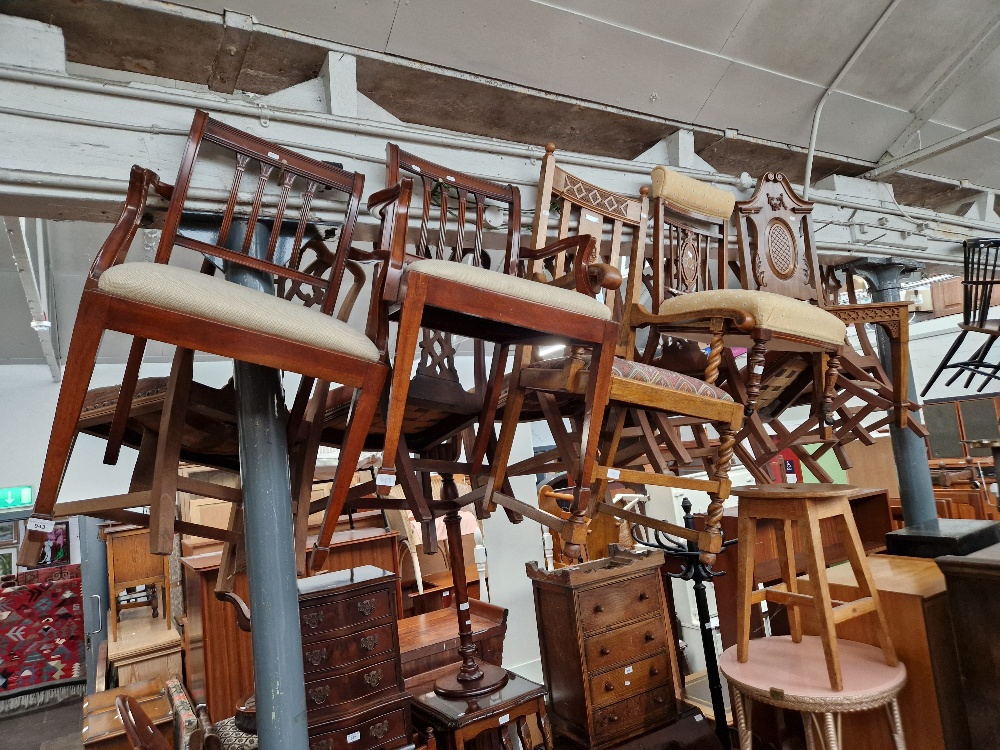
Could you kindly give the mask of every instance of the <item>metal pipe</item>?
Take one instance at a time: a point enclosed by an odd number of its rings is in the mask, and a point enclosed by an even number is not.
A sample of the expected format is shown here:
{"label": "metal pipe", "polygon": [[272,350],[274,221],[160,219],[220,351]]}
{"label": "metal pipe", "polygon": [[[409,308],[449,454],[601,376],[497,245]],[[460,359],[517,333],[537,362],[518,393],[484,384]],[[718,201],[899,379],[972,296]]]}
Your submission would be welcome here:
{"label": "metal pipe", "polygon": [[[305,691],[291,509],[291,493],[286,434],[286,409],[279,371],[251,363],[234,361],[234,376],[237,406],[241,480],[242,484],[248,584],[253,617],[252,641],[260,750],[289,750],[308,747]],[[227,264],[226,279],[273,295],[271,279],[242,265]],[[251,255],[264,258],[270,235],[261,223],[256,224]],[[239,251],[246,231],[245,221],[233,225],[226,247]]]}
{"label": "metal pipe", "polygon": [[837,75],[826,89],[817,106],[813,117],[807,156],[802,197],[807,200],[809,196],[812,169],[821,115],[826,102],[849,70],[860,56],[891,14],[901,0],[892,0],[866,35],[850,57],[841,68]]}

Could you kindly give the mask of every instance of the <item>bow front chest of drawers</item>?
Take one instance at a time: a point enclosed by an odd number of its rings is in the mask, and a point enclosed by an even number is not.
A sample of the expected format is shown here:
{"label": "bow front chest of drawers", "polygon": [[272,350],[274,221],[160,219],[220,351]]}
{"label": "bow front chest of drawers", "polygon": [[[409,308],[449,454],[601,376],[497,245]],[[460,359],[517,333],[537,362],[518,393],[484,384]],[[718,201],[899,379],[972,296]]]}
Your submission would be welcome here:
{"label": "bow front chest of drawers", "polygon": [[555,734],[581,746],[600,750],[656,729],[676,717],[680,688],[673,634],[660,577],[664,557],[662,552],[632,552],[611,545],[613,557],[547,572],[535,563],[527,563],[527,574],[532,581],[543,668],[550,699],[549,715]]}
{"label": "bow front chest of drawers", "polygon": [[298,580],[299,600],[309,735],[309,750],[364,750],[400,748],[409,744],[411,735],[410,697],[404,690],[397,629],[397,575],[372,566],[363,566]]}

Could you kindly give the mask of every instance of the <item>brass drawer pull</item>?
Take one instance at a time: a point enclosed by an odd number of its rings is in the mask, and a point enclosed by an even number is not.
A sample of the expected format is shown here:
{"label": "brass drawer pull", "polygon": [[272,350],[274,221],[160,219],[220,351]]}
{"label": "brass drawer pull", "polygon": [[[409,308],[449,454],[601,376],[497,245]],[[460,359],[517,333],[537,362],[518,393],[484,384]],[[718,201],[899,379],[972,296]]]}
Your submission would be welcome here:
{"label": "brass drawer pull", "polygon": [[383,677],[383,673],[381,669],[376,669],[364,675],[364,682],[372,688],[377,687],[381,682]]}
{"label": "brass drawer pull", "polygon": [[319,611],[315,612],[309,612],[302,614],[302,620],[309,628],[314,629],[320,625],[323,621],[324,617],[323,611]]}
{"label": "brass drawer pull", "polygon": [[616,714],[612,714],[608,716],[608,721],[611,723],[618,722],[620,717]]}
{"label": "brass drawer pull", "polygon": [[370,727],[370,734],[377,739],[380,739],[388,732],[389,726],[388,720],[383,721],[375,724]]}
{"label": "brass drawer pull", "polygon": [[649,599],[649,597],[647,593],[642,591],[639,595],[639,601],[645,601]]}
{"label": "brass drawer pull", "polygon": [[610,692],[614,690],[614,685],[612,682],[608,681],[609,682],[606,682],[604,687],[607,692]]}
{"label": "brass drawer pull", "polygon": [[601,647],[600,651],[600,655],[603,656],[607,656],[610,654],[610,650],[606,647]]}
{"label": "brass drawer pull", "polygon": [[360,641],[360,647],[362,651],[372,651],[378,646],[378,635],[371,635],[363,637]]}
{"label": "brass drawer pull", "polygon": [[645,637],[645,641],[647,642],[651,642],[655,640],[655,636],[650,632],[646,632]]}
{"label": "brass drawer pull", "polygon": [[376,605],[376,600],[373,598],[359,601],[358,606],[359,612],[366,616],[370,616],[375,609]]}
{"label": "brass drawer pull", "polygon": [[654,667],[651,667],[649,671],[651,676],[655,676],[659,674],[659,671],[657,667],[653,666]]}
{"label": "brass drawer pull", "polygon": [[323,686],[310,688],[308,692],[309,697],[314,703],[319,704],[326,702],[330,693],[330,688],[327,684]]}
{"label": "brass drawer pull", "polygon": [[594,612],[597,613],[603,613],[604,611],[604,607],[599,604],[594,607]]}
{"label": "brass drawer pull", "polygon": [[312,666],[317,666],[325,660],[327,655],[327,648],[323,648],[312,651],[305,652],[305,658]]}

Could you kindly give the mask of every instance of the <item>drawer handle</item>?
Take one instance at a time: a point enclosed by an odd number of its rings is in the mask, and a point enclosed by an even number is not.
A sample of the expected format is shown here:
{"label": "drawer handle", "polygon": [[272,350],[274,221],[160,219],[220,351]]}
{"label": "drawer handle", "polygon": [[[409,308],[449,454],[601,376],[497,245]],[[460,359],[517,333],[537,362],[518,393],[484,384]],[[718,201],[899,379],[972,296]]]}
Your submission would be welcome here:
{"label": "drawer handle", "polygon": [[601,647],[600,651],[600,655],[603,656],[607,656],[610,654],[610,650],[606,647]]}
{"label": "drawer handle", "polygon": [[373,598],[359,601],[358,605],[358,609],[365,617],[370,616],[375,609],[376,605],[376,600]]}
{"label": "drawer handle", "polygon": [[657,667],[653,666],[654,667],[651,667],[649,671],[651,676],[655,676],[659,674],[659,671]]}
{"label": "drawer handle", "polygon": [[372,651],[378,646],[378,635],[371,635],[363,637],[360,641],[360,647],[362,651]]}
{"label": "drawer handle", "polygon": [[604,687],[607,692],[612,692],[614,689],[614,685],[612,682],[608,681],[609,682],[606,682]]}
{"label": "drawer handle", "polygon": [[377,687],[381,682],[383,677],[383,673],[381,669],[377,669],[365,674],[363,679],[366,684],[373,688]]}
{"label": "drawer handle", "polygon": [[375,739],[380,739],[388,732],[389,728],[388,719],[375,724],[370,727],[370,733]]}
{"label": "drawer handle", "polygon": [[306,652],[305,655],[306,660],[312,665],[317,666],[326,659],[327,653],[327,648],[322,648],[322,649]]}
{"label": "drawer handle", "polygon": [[330,688],[327,684],[323,686],[310,688],[308,692],[309,697],[315,704],[322,704],[328,699],[330,692]]}
{"label": "drawer handle", "polygon": [[655,636],[650,632],[646,632],[644,637],[646,642],[651,642],[655,640]]}
{"label": "drawer handle", "polygon": [[302,616],[302,620],[309,628],[314,629],[322,623],[324,618],[324,613],[321,611],[316,612],[304,613]]}
{"label": "drawer handle", "polygon": [[658,705],[662,705],[664,702],[664,698],[665,697],[657,695],[659,696],[654,696],[654,703]]}
{"label": "drawer handle", "polygon": [[616,714],[612,714],[608,716],[608,721],[611,723],[618,722],[620,717]]}
{"label": "drawer handle", "polygon": [[604,607],[599,604],[594,607],[594,612],[597,613],[603,613],[604,611]]}
{"label": "drawer handle", "polygon": [[639,595],[639,601],[645,601],[649,599],[649,597],[647,593],[642,591]]}

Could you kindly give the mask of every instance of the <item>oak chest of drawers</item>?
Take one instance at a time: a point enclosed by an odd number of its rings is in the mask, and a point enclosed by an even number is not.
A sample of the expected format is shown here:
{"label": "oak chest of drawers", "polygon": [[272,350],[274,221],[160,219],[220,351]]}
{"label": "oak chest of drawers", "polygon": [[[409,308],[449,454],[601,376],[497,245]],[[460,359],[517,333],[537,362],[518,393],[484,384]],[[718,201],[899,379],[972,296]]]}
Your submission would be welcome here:
{"label": "oak chest of drawers", "polygon": [[299,601],[310,750],[369,750],[373,748],[397,748],[409,744],[411,735],[410,696],[404,691],[397,628],[397,575],[372,566],[363,566],[298,580]]}
{"label": "oak chest of drawers", "polygon": [[549,689],[549,714],[555,734],[583,747],[605,748],[657,729],[676,715],[681,691],[672,631],[661,581],[662,552],[632,552],[612,546],[613,557],[547,572],[534,563],[527,564],[527,572],[532,581],[545,682]]}

